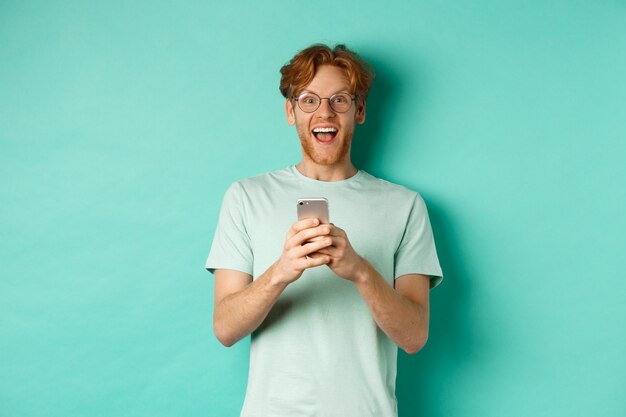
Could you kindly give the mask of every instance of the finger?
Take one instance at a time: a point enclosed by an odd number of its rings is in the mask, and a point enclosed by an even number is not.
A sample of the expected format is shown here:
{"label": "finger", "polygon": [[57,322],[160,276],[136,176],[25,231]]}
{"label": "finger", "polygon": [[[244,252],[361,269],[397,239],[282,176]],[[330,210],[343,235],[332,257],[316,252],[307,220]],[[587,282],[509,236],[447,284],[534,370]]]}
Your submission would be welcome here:
{"label": "finger", "polygon": [[325,235],[319,235],[314,237],[313,237],[309,239],[305,242],[303,243],[305,244],[317,242],[324,238]]}
{"label": "finger", "polygon": [[331,243],[328,245],[322,247],[315,252],[308,254],[308,256],[310,256],[316,254],[321,254],[326,255],[333,256],[337,253],[337,248],[334,246],[336,238],[329,236],[327,237],[321,237],[319,241],[320,242],[321,242],[325,239],[329,238]]}
{"label": "finger", "polygon": [[316,218],[306,218],[308,219],[299,220],[292,224],[292,226],[289,230],[287,234],[287,240],[294,236],[299,232],[305,229],[317,226],[321,222]]}
{"label": "finger", "polygon": [[305,269],[313,267],[320,266],[326,264],[330,262],[330,258],[326,256],[320,256],[322,257],[310,258],[305,258],[299,261],[298,269]]}
{"label": "finger", "polygon": [[330,229],[327,225],[319,225],[321,226],[306,229],[302,230],[295,235],[290,238],[286,243],[287,248],[291,248],[293,247],[300,246],[311,239],[316,237],[325,235],[329,233]]}
{"label": "finger", "polygon": [[312,257],[327,256],[334,257],[335,249],[331,246],[330,246],[323,248],[319,249],[315,252],[309,254],[306,256]]}
{"label": "finger", "polygon": [[330,228],[330,232],[329,234],[333,236],[347,236],[344,230],[336,226],[332,223],[328,224],[328,225]]}
{"label": "finger", "polygon": [[298,258],[306,256],[328,246],[332,245],[332,239],[328,237],[317,242],[311,243],[293,248],[295,254]]}

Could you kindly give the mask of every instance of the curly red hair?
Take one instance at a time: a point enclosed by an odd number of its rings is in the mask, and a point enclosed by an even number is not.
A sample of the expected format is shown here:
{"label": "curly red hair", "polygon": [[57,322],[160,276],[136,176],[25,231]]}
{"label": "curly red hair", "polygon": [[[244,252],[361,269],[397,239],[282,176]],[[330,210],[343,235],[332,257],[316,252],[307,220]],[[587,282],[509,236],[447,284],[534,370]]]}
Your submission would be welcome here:
{"label": "curly red hair", "polygon": [[314,44],[299,52],[285,65],[280,69],[281,77],[279,89],[282,95],[286,98],[291,99],[305,88],[313,79],[319,66],[324,65],[332,65],[344,69],[349,80],[351,92],[362,99],[366,98],[376,74],[370,64],[363,60],[354,52],[350,50],[343,44],[338,44],[332,49],[324,44]]}

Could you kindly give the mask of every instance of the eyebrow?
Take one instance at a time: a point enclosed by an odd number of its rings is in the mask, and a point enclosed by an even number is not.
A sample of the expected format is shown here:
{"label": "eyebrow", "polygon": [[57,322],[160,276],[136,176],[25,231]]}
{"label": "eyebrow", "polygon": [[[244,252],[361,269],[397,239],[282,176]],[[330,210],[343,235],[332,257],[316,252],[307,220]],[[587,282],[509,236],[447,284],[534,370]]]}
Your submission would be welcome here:
{"label": "eyebrow", "polygon": [[[331,96],[332,96],[339,93],[343,93],[352,94],[348,89],[344,88],[344,89],[339,90],[332,93]],[[306,92],[314,93],[315,94],[319,96],[320,96],[320,94],[314,91],[306,89],[304,89],[297,95],[300,95]]]}

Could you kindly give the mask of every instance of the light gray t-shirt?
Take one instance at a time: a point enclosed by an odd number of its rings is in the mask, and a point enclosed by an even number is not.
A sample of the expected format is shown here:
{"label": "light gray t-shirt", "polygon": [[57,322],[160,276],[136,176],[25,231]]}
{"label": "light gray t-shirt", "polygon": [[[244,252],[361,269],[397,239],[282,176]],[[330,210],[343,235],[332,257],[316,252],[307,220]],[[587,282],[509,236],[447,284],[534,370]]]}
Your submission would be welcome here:
{"label": "light gray t-shirt", "polygon": [[[397,358],[397,346],[378,328],[366,303],[354,285],[333,273],[328,266],[308,269],[283,292],[260,327],[252,333],[248,385],[241,416],[246,417],[396,417],[397,413],[395,390]],[[354,250],[371,263],[390,285],[400,276],[412,273],[430,275],[431,288],[439,284],[442,276],[426,206],[419,194],[406,188],[375,177],[362,170],[348,179],[332,182],[318,181],[305,176],[293,166],[235,182],[225,193],[212,246],[205,266],[212,274],[215,269],[231,269],[244,272],[256,279],[280,258],[288,230],[297,219],[296,202],[298,198],[323,197],[328,198],[330,222],[345,231]]]}

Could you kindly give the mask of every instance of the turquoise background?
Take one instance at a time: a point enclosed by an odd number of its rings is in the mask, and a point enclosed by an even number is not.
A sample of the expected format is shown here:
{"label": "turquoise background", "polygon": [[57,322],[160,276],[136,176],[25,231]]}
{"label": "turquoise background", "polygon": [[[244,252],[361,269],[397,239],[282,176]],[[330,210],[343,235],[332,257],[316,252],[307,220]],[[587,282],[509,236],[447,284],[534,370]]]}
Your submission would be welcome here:
{"label": "turquoise background", "polygon": [[286,124],[277,70],[299,50],[314,42],[345,43],[373,64],[379,73],[370,95],[367,122],[356,130],[353,158],[358,167],[421,192],[429,209],[445,279],[432,293],[431,339],[418,355],[400,354],[398,385],[400,416],[624,416],[626,384],[625,228],[626,94],[626,3],[622,1],[473,1],[162,2],[2,1],[0,10],[0,416],[237,416],[245,393],[249,340],[226,349],[212,336],[212,278],[203,268],[212,239],[223,194],[232,181],[299,162],[300,150],[295,130]]}

